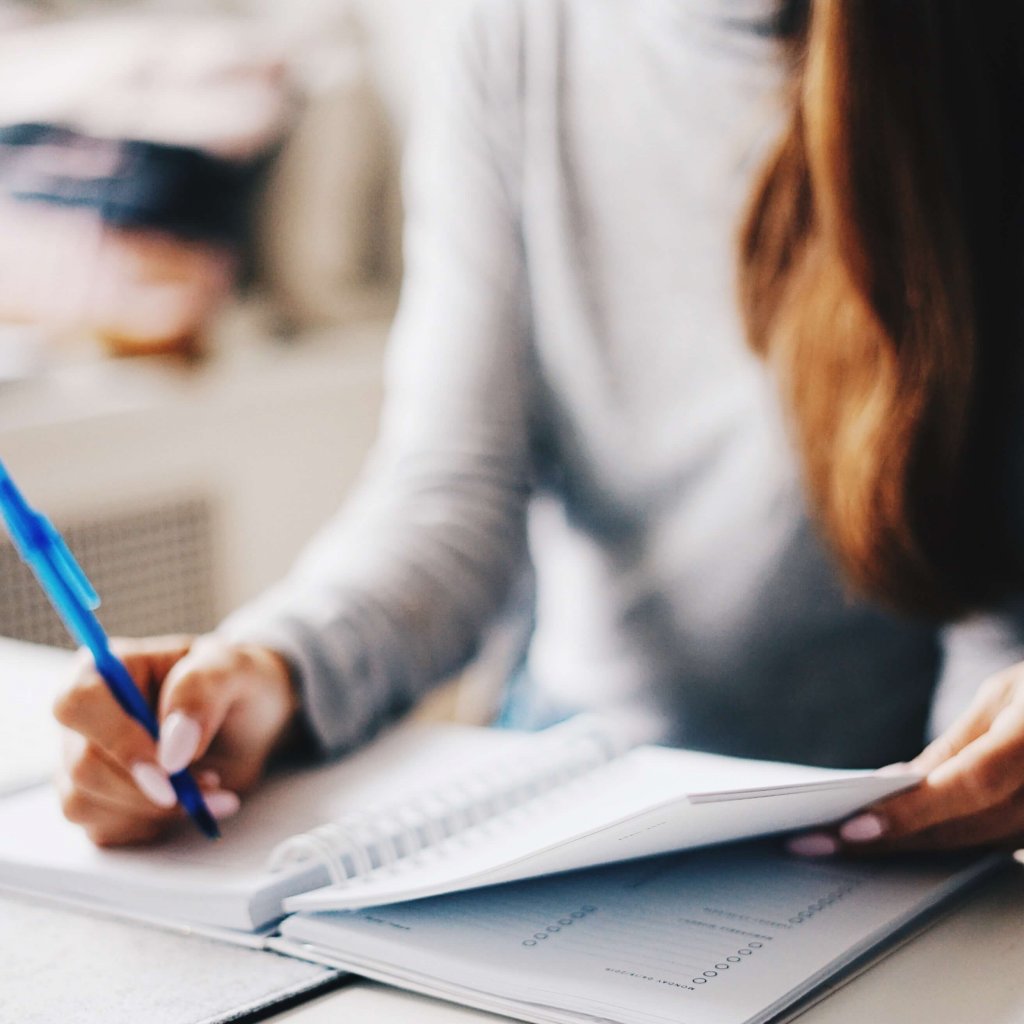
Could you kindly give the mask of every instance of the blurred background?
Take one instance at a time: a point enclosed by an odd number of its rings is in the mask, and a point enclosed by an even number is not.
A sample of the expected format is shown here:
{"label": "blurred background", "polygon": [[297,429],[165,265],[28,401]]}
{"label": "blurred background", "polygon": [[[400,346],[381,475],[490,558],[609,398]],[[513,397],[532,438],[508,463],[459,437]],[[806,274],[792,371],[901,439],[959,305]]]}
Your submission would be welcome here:
{"label": "blurred background", "polygon": [[[444,25],[467,0],[258,0],[145,3],[69,2],[0,4],[0,454],[28,497],[61,527],[105,600],[100,615],[111,634],[133,635],[201,631],[281,575],[305,540],[343,499],[373,438],[380,399],[380,363],[401,271],[397,171],[409,118]],[[0,636],[67,646],[67,637],[35,582],[4,539],[0,544]]]}

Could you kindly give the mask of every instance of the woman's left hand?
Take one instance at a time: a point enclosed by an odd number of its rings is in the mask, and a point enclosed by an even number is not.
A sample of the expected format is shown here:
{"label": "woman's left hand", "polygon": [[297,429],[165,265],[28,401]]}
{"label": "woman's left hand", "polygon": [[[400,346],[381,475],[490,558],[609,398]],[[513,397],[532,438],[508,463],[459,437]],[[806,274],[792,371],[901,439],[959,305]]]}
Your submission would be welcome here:
{"label": "woman's left hand", "polygon": [[880,852],[986,847],[1013,849],[1024,846],[1024,663],[1019,663],[986,680],[967,711],[905,768],[923,774],[922,784],[862,812],[837,827],[796,837],[787,844],[792,853],[808,856],[826,856],[842,852]]}

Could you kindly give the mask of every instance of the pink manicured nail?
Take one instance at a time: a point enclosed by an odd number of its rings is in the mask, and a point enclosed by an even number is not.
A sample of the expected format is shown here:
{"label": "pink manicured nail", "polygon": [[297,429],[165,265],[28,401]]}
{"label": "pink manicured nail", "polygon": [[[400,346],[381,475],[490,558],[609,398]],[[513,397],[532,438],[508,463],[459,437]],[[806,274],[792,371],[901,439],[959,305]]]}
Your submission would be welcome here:
{"label": "pink manicured nail", "polygon": [[145,762],[137,762],[131,768],[131,774],[139,790],[153,803],[159,807],[167,809],[174,806],[177,801],[177,797],[167,776],[156,765]]}
{"label": "pink manicured nail", "polygon": [[172,712],[162,725],[157,754],[159,763],[170,775],[184,769],[190,764],[196,753],[201,735],[199,724],[180,712]]}
{"label": "pink manicured nail", "polygon": [[838,852],[839,844],[835,837],[822,833],[813,833],[796,837],[788,841],[786,845],[789,852],[798,856],[809,857],[824,857],[833,855]]}
{"label": "pink manicured nail", "polygon": [[846,822],[840,827],[839,832],[842,839],[852,843],[868,842],[880,838],[885,832],[887,828],[887,822],[878,814],[866,813],[853,818]]}
{"label": "pink manicured nail", "polygon": [[906,774],[913,771],[912,767],[907,763],[901,762],[883,766],[876,771],[876,775],[893,775]]}
{"label": "pink manicured nail", "polygon": [[205,802],[211,814],[218,819],[227,818],[237,813],[240,808],[240,799],[237,794],[227,790],[220,790],[203,795]]}

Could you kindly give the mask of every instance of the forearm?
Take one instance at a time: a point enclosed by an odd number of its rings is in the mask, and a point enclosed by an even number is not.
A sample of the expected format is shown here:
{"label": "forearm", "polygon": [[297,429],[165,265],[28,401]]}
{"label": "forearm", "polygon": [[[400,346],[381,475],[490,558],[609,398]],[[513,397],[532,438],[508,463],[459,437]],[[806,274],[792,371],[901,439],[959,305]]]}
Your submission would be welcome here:
{"label": "forearm", "polygon": [[368,486],[379,494],[365,493],[312,544],[291,576],[258,601],[232,616],[220,629],[230,639],[260,644],[280,653],[289,664],[301,695],[305,719],[323,752],[332,753],[350,747],[414,704],[430,687],[460,669],[472,656],[486,627],[500,609],[525,554],[524,522],[527,487],[514,465],[487,473],[461,458],[458,467],[419,474],[407,468],[403,484],[374,481]]}
{"label": "forearm", "polygon": [[538,373],[531,347],[530,306],[517,186],[519,161],[518,69],[515,10],[482,5],[470,18],[445,62],[428,115],[416,131],[407,164],[406,279],[389,351],[382,434],[355,500],[308,550],[288,581],[226,623],[222,632],[271,647],[288,660],[302,693],[306,718],[323,749],[334,752],[365,737],[374,727],[411,705],[430,685],[458,669],[473,654],[486,627],[501,606],[525,552],[525,512],[530,480],[531,425]]}

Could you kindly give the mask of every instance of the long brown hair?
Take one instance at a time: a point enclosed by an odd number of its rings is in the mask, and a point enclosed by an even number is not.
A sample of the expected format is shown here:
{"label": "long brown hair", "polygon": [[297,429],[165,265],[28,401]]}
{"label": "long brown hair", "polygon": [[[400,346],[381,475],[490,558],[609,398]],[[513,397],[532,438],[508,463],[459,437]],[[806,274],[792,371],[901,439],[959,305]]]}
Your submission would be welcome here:
{"label": "long brown hair", "polygon": [[791,121],[754,188],[740,238],[740,298],[751,344],[775,367],[793,423],[813,508],[853,588],[902,610],[949,617],[986,602],[1013,583],[1021,569],[1006,556],[1001,443],[1005,384],[1019,367],[1022,248],[1021,197],[1024,175],[1024,5],[970,0],[815,0],[783,4],[791,67]]}

